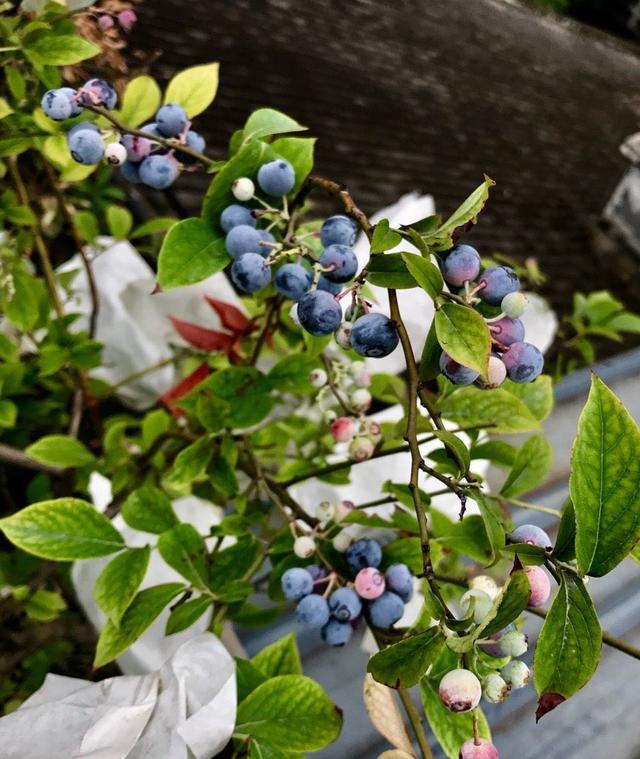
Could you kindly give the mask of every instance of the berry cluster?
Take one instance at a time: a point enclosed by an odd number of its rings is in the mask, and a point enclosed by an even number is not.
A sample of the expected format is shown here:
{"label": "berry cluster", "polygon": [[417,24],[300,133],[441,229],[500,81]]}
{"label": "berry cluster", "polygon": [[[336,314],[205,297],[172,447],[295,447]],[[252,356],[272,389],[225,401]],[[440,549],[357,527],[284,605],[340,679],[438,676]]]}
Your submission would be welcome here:
{"label": "berry cluster", "polygon": [[[122,174],[128,181],[136,183],[140,182],[158,190],[166,189],[175,181],[181,169],[194,163],[195,159],[180,149],[181,144],[201,154],[205,148],[205,139],[193,129],[185,111],[179,104],[167,103],[158,108],[154,121],[141,127],[140,131],[145,135],[126,133],[118,136],[115,141],[104,142],[112,137],[113,132],[102,132],[94,122],[82,121],[71,127],[67,134],[67,144],[74,160],[84,165],[97,165],[103,158],[111,165],[121,167]],[[111,111],[117,104],[117,93],[108,83],[100,79],[91,79],[78,89],[64,87],[47,91],[42,98],[41,106],[45,114],[53,120],[60,121],[80,115],[84,107],[99,106]],[[171,148],[166,145],[167,139],[171,141]]]}
{"label": "berry cluster", "polygon": [[451,288],[458,289],[470,303],[481,301],[488,306],[500,308],[500,314],[487,320],[492,339],[492,352],[489,361],[487,378],[482,379],[477,371],[461,365],[445,353],[440,356],[440,370],[454,384],[467,385],[477,382],[484,387],[493,388],[500,386],[508,376],[513,382],[522,383],[534,381],[542,372],[544,360],[540,351],[533,345],[524,341],[525,333],[524,326],[520,318],[526,309],[527,301],[526,296],[520,292],[520,282],[516,273],[511,267],[504,265],[491,266],[481,273],[481,259],[477,250],[469,245],[462,244],[451,249],[441,264],[443,278]]}
{"label": "berry cluster", "polygon": [[306,627],[321,630],[323,640],[330,646],[344,646],[350,639],[354,629],[363,614],[374,628],[388,629],[403,616],[405,604],[411,599],[413,592],[413,577],[407,566],[399,563],[391,565],[384,574],[378,569],[382,559],[381,545],[371,539],[361,539],[351,544],[346,551],[347,564],[354,576],[353,582],[333,590],[337,578],[333,573],[328,576],[324,569],[316,565],[288,569],[282,576],[282,590],[287,599],[298,602],[296,613],[298,621]]}

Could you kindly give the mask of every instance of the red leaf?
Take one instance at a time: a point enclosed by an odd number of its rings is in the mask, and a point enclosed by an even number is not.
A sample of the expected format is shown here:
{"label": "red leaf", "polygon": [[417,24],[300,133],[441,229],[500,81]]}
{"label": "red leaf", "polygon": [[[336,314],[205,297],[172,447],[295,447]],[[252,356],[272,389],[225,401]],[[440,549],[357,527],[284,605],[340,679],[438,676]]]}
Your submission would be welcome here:
{"label": "red leaf", "polygon": [[174,317],[169,317],[178,334],[191,345],[201,350],[209,352],[220,351],[227,353],[233,344],[234,340],[234,336],[229,334],[220,332],[199,326],[195,324],[183,321]]}
{"label": "red leaf", "polygon": [[232,305],[205,295],[205,299],[218,315],[224,328],[237,333],[243,333],[249,331],[252,326],[252,322],[236,307]]}
{"label": "red leaf", "polygon": [[546,693],[539,697],[536,713],[536,723],[546,714],[554,709],[566,700],[566,698],[560,694],[556,693]]}
{"label": "red leaf", "polygon": [[210,374],[210,368],[205,362],[198,367],[194,371],[165,393],[159,398],[160,402],[165,404],[170,411],[176,416],[181,416],[185,413],[174,403],[184,396]]}

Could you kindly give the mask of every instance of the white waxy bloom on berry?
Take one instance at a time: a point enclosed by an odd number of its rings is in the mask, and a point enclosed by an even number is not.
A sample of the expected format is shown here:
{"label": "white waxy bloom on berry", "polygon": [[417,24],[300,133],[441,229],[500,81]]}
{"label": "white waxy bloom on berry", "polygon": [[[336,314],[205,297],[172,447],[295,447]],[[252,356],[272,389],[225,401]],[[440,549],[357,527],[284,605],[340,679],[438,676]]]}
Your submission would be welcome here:
{"label": "white waxy bloom on berry", "polygon": [[235,180],[232,185],[232,193],[237,200],[243,202],[247,201],[254,197],[255,193],[255,186],[253,181],[247,177],[240,177]]}

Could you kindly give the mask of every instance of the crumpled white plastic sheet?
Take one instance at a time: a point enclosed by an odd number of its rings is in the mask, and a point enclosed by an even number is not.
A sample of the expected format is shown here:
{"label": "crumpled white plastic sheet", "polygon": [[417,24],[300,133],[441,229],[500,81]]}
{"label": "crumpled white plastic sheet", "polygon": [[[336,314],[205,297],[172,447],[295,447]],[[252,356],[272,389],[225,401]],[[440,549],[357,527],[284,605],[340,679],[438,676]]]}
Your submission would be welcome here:
{"label": "crumpled white plastic sheet", "polygon": [[[196,284],[174,290],[152,294],[156,285],[154,272],[130,243],[101,236],[94,248],[87,248],[99,295],[96,339],[103,343],[103,365],[90,373],[112,384],[170,358],[174,352],[171,345],[188,345],[173,328],[169,315],[213,329],[221,329],[220,321],[214,310],[206,303],[204,296],[208,295],[245,310],[225,274],[220,272]],[[117,392],[122,400],[135,409],[143,410],[153,405],[157,399],[180,379],[174,366],[168,365],[121,387]],[[71,284],[72,296],[65,304],[66,311],[83,314],[74,324],[75,329],[87,329],[91,304],[88,281],[79,255],[75,255],[59,268],[58,272],[77,271]]]}
{"label": "crumpled white plastic sheet", "polygon": [[140,676],[119,676],[95,683],[89,681],[49,674],[42,687],[13,713],[0,719],[0,755],[6,759],[209,759],[219,753],[229,740],[235,726],[236,710],[236,686],[234,661],[217,637],[210,633],[201,633],[183,643],[159,669]]}

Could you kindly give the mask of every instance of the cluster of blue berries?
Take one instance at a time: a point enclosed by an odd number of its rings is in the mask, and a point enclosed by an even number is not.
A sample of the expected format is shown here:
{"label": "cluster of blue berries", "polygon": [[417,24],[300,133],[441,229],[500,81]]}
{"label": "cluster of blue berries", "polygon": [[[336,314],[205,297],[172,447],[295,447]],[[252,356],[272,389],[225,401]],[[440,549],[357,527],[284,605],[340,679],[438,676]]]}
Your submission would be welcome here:
{"label": "cluster of blue berries", "polygon": [[[117,140],[105,144],[105,136],[95,123],[87,121],[77,123],[67,132],[67,141],[70,152],[74,160],[84,165],[96,165],[104,158],[109,165],[120,166],[123,175],[128,181],[136,183],[140,182],[158,190],[166,189],[176,180],[181,167],[195,163],[195,159],[180,149],[180,144],[201,153],[205,148],[205,139],[192,129],[186,113],[179,104],[167,103],[159,108],[153,121],[141,127],[140,131],[149,136],[124,134]],[[84,106],[99,106],[111,111],[117,104],[117,94],[111,85],[100,79],[91,79],[78,89],[65,87],[47,91],[42,98],[41,106],[45,114],[53,120],[60,121],[80,115]],[[171,139],[175,146],[170,148],[157,140]]]}
{"label": "cluster of blue berries", "polygon": [[469,245],[462,244],[451,249],[441,264],[443,278],[450,287],[459,289],[469,298],[475,296],[489,306],[500,307],[500,314],[487,320],[492,339],[492,353],[490,357],[487,378],[481,378],[476,370],[463,366],[444,353],[440,356],[440,370],[452,383],[459,385],[467,385],[478,381],[483,387],[494,388],[500,386],[507,377],[517,383],[531,382],[539,376],[543,368],[544,360],[540,351],[533,345],[524,341],[525,333],[524,325],[520,319],[526,308],[527,300],[524,294],[520,292],[520,282],[516,273],[511,267],[504,265],[491,266],[481,273],[481,258],[477,250]]}
{"label": "cluster of blue berries", "polygon": [[374,539],[361,539],[351,544],[346,552],[346,560],[354,575],[353,586],[339,587],[331,593],[332,579],[323,568],[316,565],[288,569],[283,575],[281,581],[283,593],[287,599],[298,602],[296,616],[299,622],[307,628],[320,629],[323,640],[330,646],[343,646],[349,641],[358,622],[363,614],[373,627],[387,629],[400,620],[404,613],[404,605],[411,599],[413,592],[413,577],[408,567],[400,563],[391,565],[384,574],[378,570],[382,557],[381,547]]}

